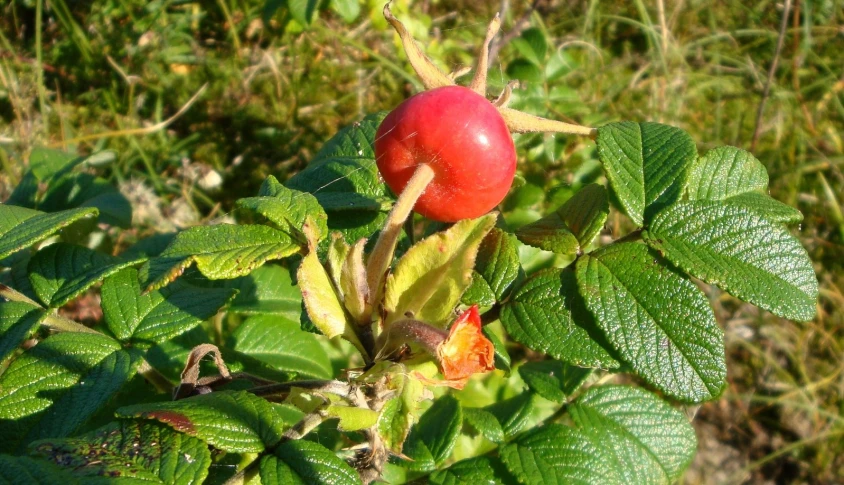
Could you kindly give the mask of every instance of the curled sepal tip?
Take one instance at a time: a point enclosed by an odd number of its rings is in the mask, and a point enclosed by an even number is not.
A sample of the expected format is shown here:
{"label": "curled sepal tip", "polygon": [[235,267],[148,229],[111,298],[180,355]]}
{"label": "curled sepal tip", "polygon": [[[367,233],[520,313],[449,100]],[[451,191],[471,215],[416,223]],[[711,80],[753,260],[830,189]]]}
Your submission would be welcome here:
{"label": "curled sepal tip", "polygon": [[385,6],[383,12],[385,18],[393,27],[399,35],[404,49],[413,68],[419,77],[426,90],[434,89],[440,87],[454,85],[454,81],[446,74],[436,67],[433,63],[422,51],[418,46],[413,38],[402,23],[393,15],[390,9],[389,1]]}
{"label": "curled sepal tip", "polygon": [[481,49],[476,70],[473,79],[468,87],[482,96],[486,96],[487,78],[490,45],[495,36],[499,32],[501,23],[498,12],[489,25],[484,42]]}

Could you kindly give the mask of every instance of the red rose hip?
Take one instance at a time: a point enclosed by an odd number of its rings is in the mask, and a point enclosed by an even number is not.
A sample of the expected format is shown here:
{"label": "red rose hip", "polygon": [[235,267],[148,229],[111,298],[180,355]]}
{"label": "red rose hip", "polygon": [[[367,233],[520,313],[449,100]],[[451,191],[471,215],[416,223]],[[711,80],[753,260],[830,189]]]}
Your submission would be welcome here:
{"label": "red rose hip", "polygon": [[387,116],[379,127],[375,142],[375,152],[377,165],[388,186],[399,195],[420,164],[426,164],[432,168],[434,177],[414,206],[415,211],[431,219],[446,222],[478,217],[488,212],[501,202],[511,187],[516,167],[516,152],[509,130],[497,108],[485,98],[468,88],[457,86],[445,86],[420,93],[406,100]]}

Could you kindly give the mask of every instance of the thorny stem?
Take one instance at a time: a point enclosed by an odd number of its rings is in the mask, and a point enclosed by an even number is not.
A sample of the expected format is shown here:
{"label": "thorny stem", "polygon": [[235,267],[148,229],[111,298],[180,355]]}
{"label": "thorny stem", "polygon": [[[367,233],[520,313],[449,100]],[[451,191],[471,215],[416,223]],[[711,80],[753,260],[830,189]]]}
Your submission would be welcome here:
{"label": "thorny stem", "polygon": [[392,260],[397,242],[404,223],[408,218],[417,201],[434,177],[434,170],[428,164],[420,164],[398,198],[370,255],[366,270],[369,295],[366,314],[371,316],[375,306],[381,297],[383,280]]}

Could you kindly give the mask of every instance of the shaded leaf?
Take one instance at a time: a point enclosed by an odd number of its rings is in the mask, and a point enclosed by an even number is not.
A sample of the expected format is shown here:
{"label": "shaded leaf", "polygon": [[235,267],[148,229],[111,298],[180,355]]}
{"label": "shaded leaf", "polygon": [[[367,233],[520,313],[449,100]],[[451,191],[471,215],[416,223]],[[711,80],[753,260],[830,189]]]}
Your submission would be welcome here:
{"label": "shaded leaf", "polygon": [[285,183],[288,187],[313,194],[328,214],[328,229],[340,231],[347,242],[351,243],[378,231],[386,217],[392,198],[386,186],[380,179],[374,156],[374,139],[377,130],[387,111],[370,115],[341,130],[324,145],[307,167]]}
{"label": "shaded leaf", "polygon": [[0,454],[0,484],[5,485],[54,485],[58,483],[65,485],[74,485],[80,483],[77,479],[70,475],[69,472],[44,461],[25,456],[13,456]]}
{"label": "shaded leaf", "polygon": [[494,362],[495,368],[504,371],[506,375],[509,375],[511,368],[511,360],[509,354],[506,349],[506,345],[492,332],[486,326],[482,328],[482,332],[485,337],[491,341],[494,347]]}
{"label": "shaded leaf", "polygon": [[227,310],[231,313],[237,313],[251,315],[273,315],[283,317],[292,321],[298,321],[301,311],[302,297],[298,286],[293,283],[288,269],[277,265],[267,264],[253,270],[249,275],[226,281],[223,286],[227,288],[237,289],[238,293]]}
{"label": "shaded leaf", "polygon": [[182,281],[178,281],[162,289],[142,294],[137,271],[133,268],[128,268],[106,279],[101,290],[104,319],[110,331],[120,340],[125,342],[130,341],[136,346],[147,346],[165,341],[188,331],[219,312],[235,295],[235,290],[220,288],[201,288],[192,286]]}
{"label": "shaded leaf", "polygon": [[0,450],[7,452],[23,449],[32,440],[48,437],[64,437],[76,432],[116,394],[135,373],[141,360],[137,351],[123,350],[117,341],[102,335],[91,333],[62,333],[50,337],[28,350],[12,362],[0,378],[0,419],[5,423],[0,429]]}
{"label": "shaded leaf", "polygon": [[436,471],[428,477],[430,484],[439,485],[471,485],[490,484],[513,485],[519,483],[506,469],[501,461],[497,458],[485,456],[480,456],[456,462],[444,470]]}
{"label": "shaded leaf", "polygon": [[264,399],[244,391],[219,391],[208,394],[195,396],[178,401],[136,405],[124,407],[117,410],[117,415],[121,417],[135,417],[160,421],[179,431],[198,438],[222,450],[232,452],[259,452],[278,443],[281,438],[284,424],[275,406]]}
{"label": "shaded leaf", "polygon": [[315,15],[319,2],[318,0],[287,0],[287,4],[292,18],[301,25],[305,27],[309,26]]}
{"label": "shaded leaf", "polygon": [[299,378],[330,379],[334,374],[327,354],[314,335],[301,330],[299,323],[281,318],[268,316],[252,316],[242,323],[231,336],[231,347],[238,352],[259,360],[276,370],[293,373]]}
{"label": "shaded leaf", "polygon": [[110,225],[127,228],[132,224],[132,207],[128,200],[108,180],[86,173],[69,173],[59,177],[54,177],[49,181],[48,188],[42,200],[38,205],[38,209],[45,212],[53,212],[65,209],[80,207],[93,207],[99,209],[99,221]]}
{"label": "shaded leaf", "polygon": [[171,485],[186,485],[203,482],[211,464],[211,454],[206,443],[198,439],[176,432],[163,424],[124,420],[107,425],[77,438],[41,440],[33,445],[33,451],[59,466],[71,470],[73,474],[88,483],[99,482],[109,482],[119,478],[128,478],[147,483],[161,483]]}
{"label": "shaded leaf", "polygon": [[26,208],[0,204],[0,260],[4,259],[13,253],[27,248],[46,239],[70,224],[85,217],[95,216],[99,213],[96,208],[80,208],[51,213],[44,213]]}
{"label": "shaded leaf", "polygon": [[651,122],[640,123],[625,121],[605,125],[599,128],[596,140],[599,158],[602,162],[612,189],[623,211],[640,227],[661,209],[678,200],[682,193],[689,168],[697,156],[696,147],[690,136],[682,129]]}
{"label": "shaded leaf", "polygon": [[715,202],[701,201],[680,203],[659,214],[644,235],[646,241],[673,263],[697,278],[718,286],[736,296],[785,318],[806,321],[815,318],[818,293],[818,282],[810,259],[798,240],[783,227],[760,216],[747,208]]}
{"label": "shaded leaf", "polygon": [[552,252],[571,255],[583,252],[599,233],[605,222],[609,212],[609,203],[607,193],[603,186],[596,184],[588,184],[581,189],[562,206],[551,214],[518,229],[516,235],[523,243]]}
{"label": "shaded leaf", "polygon": [[409,469],[417,471],[431,471],[442,465],[451,454],[462,426],[463,417],[459,402],[453,396],[447,395],[438,399],[421,417],[418,423],[414,425],[404,444],[403,454],[414,461],[400,461],[401,465]]}
{"label": "shaded leaf", "polygon": [[600,332],[578,293],[576,278],[572,270],[548,269],[535,274],[522,285],[502,308],[501,322],[512,338],[530,348],[575,365],[587,367],[616,368],[620,365],[607,349],[605,338]]}
{"label": "shaded leaf", "polygon": [[400,452],[414,421],[419,400],[422,398],[423,386],[418,380],[402,374],[395,374],[396,378],[398,395],[387,402],[382,409],[378,421],[377,428],[388,450],[396,453]]}
{"label": "shaded leaf", "polygon": [[14,350],[18,348],[23,341],[31,335],[46,314],[43,309],[27,303],[14,301],[0,301],[0,363],[2,363]]}
{"label": "shaded leaf", "polygon": [[528,423],[534,410],[534,395],[528,392],[524,392],[516,396],[506,399],[500,400],[484,408],[498,420],[507,438],[511,437],[523,430]]}
{"label": "shaded leaf", "polygon": [[343,485],[357,485],[361,483],[358,473],[331,451],[318,443],[304,440],[295,440],[282,443],[274,450],[273,454],[262,458],[260,464],[260,476],[262,485],[316,485],[320,484]]}
{"label": "shaded leaf", "polygon": [[481,242],[475,262],[475,270],[483,279],[498,302],[507,297],[521,270],[519,260],[517,244],[513,236],[497,228],[492,228]]}
{"label": "shaded leaf", "polygon": [[622,243],[605,247],[577,261],[577,283],[589,309],[595,317],[598,325],[621,356],[641,377],[670,396],[684,401],[699,402],[716,398],[726,385],[726,369],[723,333],[717,324],[708,301],[701,291],[690,281],[662,262],[642,244]]}
{"label": "shaded leaf", "polygon": [[330,5],[332,10],[338,14],[346,23],[351,23],[360,15],[360,6],[358,0],[331,0]]}
{"label": "shaded leaf", "polygon": [[487,439],[495,443],[499,443],[504,442],[505,438],[504,430],[495,415],[482,408],[475,408],[463,407],[463,413],[464,421],[469,424],[482,435]]}
{"label": "shaded leaf", "polygon": [[519,367],[519,373],[529,388],[544,398],[552,401],[561,402],[578,389],[592,370],[569,365],[559,361],[547,360],[541,361],[528,362]]}
{"label": "shaded leaf", "polygon": [[32,257],[28,265],[29,276],[33,289],[43,303],[51,308],[57,308],[75,298],[95,284],[126,267],[139,264],[142,260],[128,261],[80,246],[62,243],[56,243],[41,250]]}

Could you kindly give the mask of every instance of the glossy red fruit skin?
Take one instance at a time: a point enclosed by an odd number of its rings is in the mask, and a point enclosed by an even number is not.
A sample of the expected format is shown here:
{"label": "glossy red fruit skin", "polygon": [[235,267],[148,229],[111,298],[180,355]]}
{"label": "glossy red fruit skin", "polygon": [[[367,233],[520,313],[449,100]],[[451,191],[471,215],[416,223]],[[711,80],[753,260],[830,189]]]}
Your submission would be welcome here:
{"label": "glossy red fruit skin", "polygon": [[426,163],[434,169],[435,176],[414,207],[415,211],[430,219],[446,222],[478,217],[488,212],[500,203],[510,189],[516,169],[516,153],[512,138],[498,110],[484,97],[467,88],[459,86],[446,86],[417,94],[407,99],[385,118],[378,129],[375,141],[376,163],[385,181],[394,193],[400,194],[420,163]]}

